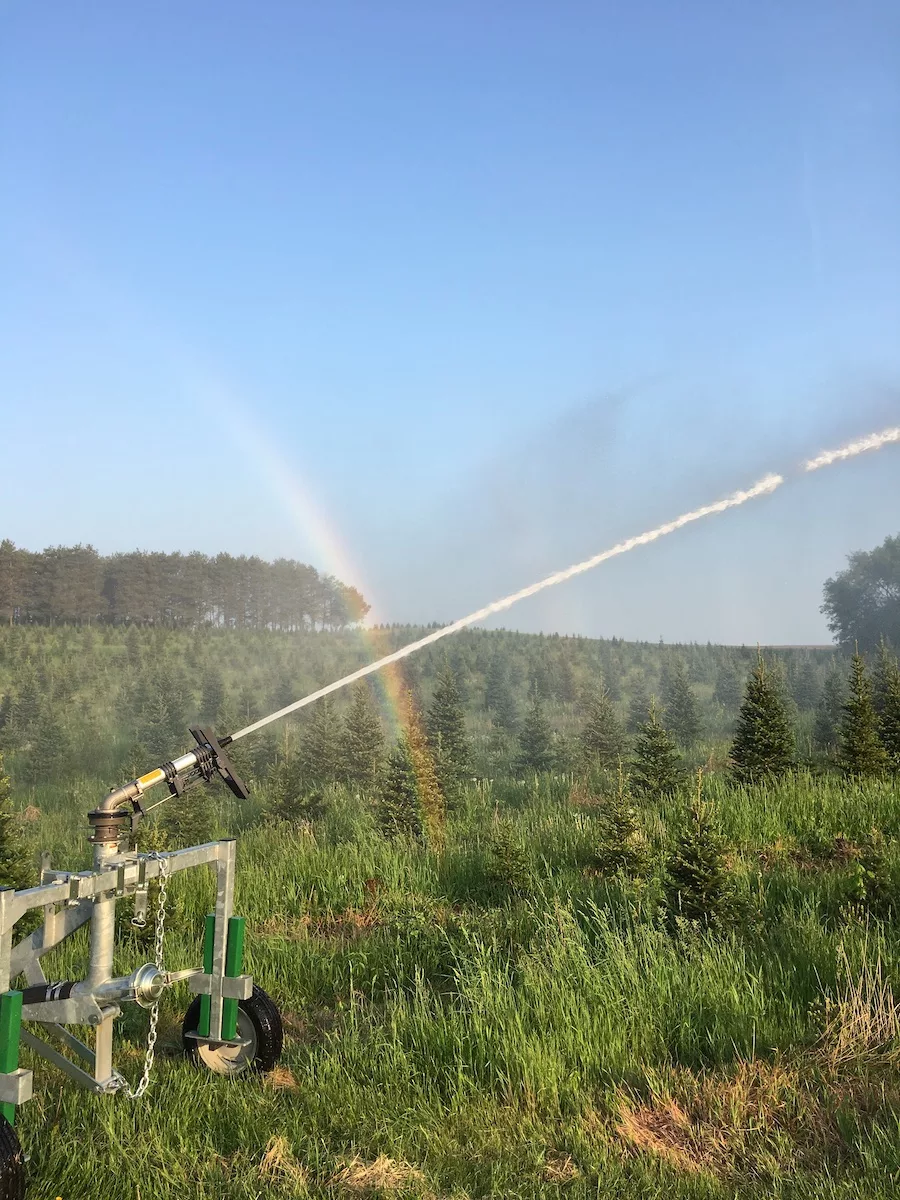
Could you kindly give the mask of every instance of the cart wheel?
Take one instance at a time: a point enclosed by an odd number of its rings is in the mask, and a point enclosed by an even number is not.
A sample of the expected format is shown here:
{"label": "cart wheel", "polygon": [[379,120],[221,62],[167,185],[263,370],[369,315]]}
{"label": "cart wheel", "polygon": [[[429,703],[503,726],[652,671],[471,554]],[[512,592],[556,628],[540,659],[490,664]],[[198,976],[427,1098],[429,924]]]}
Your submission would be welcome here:
{"label": "cart wheel", "polygon": [[24,1200],[26,1187],[26,1169],[23,1153],[15,1131],[5,1118],[0,1115],[0,1200]]}
{"label": "cart wheel", "polygon": [[243,1040],[245,1044],[237,1047],[225,1045],[214,1046],[202,1043],[186,1035],[197,1030],[200,1014],[200,996],[195,997],[188,1009],[183,1023],[182,1042],[185,1053],[197,1064],[202,1064],[216,1074],[234,1075],[250,1070],[265,1072],[272,1071],[281,1053],[283,1040],[283,1028],[279,1010],[265,991],[255,985],[250,999],[239,1001],[237,1028],[237,1038]]}

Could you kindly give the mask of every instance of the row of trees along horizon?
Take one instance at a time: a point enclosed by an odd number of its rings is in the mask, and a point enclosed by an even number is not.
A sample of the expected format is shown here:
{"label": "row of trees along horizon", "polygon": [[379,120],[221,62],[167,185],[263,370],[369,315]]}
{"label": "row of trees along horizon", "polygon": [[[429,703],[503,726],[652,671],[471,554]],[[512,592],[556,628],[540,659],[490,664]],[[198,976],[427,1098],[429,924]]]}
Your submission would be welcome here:
{"label": "row of trees along horizon", "polygon": [[56,546],[35,553],[17,547],[10,539],[0,540],[0,620],[8,625],[110,624],[182,628],[220,627],[296,631],[306,629],[342,629],[363,619],[370,607],[357,589],[304,563],[282,558],[270,563],[255,556],[187,554],[138,551],[101,556],[92,545]]}

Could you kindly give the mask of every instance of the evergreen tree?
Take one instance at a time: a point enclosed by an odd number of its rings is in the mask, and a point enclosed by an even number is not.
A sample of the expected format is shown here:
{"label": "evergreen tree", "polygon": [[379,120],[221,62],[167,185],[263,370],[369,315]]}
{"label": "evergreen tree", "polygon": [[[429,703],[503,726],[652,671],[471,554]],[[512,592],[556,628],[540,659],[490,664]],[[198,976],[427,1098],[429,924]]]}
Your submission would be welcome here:
{"label": "evergreen tree", "polygon": [[485,878],[489,895],[498,900],[509,895],[522,896],[532,891],[535,883],[535,874],[525,849],[509,821],[495,821],[487,843],[488,853]]}
{"label": "evergreen tree", "polygon": [[42,705],[38,718],[33,724],[29,744],[28,765],[26,774],[29,782],[34,783],[58,781],[69,765],[71,747],[68,732],[65,726],[57,717],[53,707],[48,701]]}
{"label": "evergreen tree", "polygon": [[374,786],[380,769],[384,745],[384,736],[377,708],[369,686],[361,680],[353,689],[350,702],[344,721],[341,755],[343,778],[361,788],[370,788]]}
{"label": "evergreen tree", "polygon": [[325,810],[324,800],[320,791],[309,792],[304,788],[293,743],[292,731],[288,728],[283,731],[276,758],[266,781],[266,800],[263,817],[270,822],[284,822],[295,826],[302,821],[312,821],[322,818]]}
{"label": "evergreen tree", "polygon": [[892,677],[896,669],[896,660],[884,638],[880,642],[877,662],[873,673],[872,686],[872,693],[873,705],[880,720],[886,706],[891,684]]}
{"label": "evergreen tree", "polygon": [[29,856],[17,821],[12,809],[10,781],[4,770],[2,755],[0,755],[0,886],[21,889],[35,886],[35,872],[30,863]]}
{"label": "evergreen tree", "polygon": [[343,774],[342,751],[342,732],[332,695],[328,695],[317,701],[313,708],[312,714],[302,733],[299,752],[300,768],[304,779],[310,783],[321,785],[336,781]]}
{"label": "evergreen tree", "polygon": [[820,691],[815,666],[811,661],[806,661],[796,676],[793,685],[792,692],[794,701],[800,711],[810,711],[815,710],[820,698]]}
{"label": "evergreen tree", "polygon": [[669,931],[676,932],[681,920],[706,928],[722,928],[734,919],[736,907],[733,885],[726,868],[724,845],[713,824],[710,810],[700,797],[698,788],[698,796],[691,801],[685,820],[665,863],[664,886],[664,912]]}
{"label": "evergreen tree", "polygon": [[215,833],[215,823],[213,793],[207,786],[199,786],[188,790],[178,797],[171,797],[161,811],[160,825],[166,834],[168,845],[175,848],[197,845],[213,840]]}
{"label": "evergreen tree", "polygon": [[625,755],[626,740],[618,714],[604,687],[593,694],[589,703],[587,716],[580,738],[581,759],[585,769],[590,770],[595,767],[614,768]]}
{"label": "evergreen tree", "polygon": [[647,723],[650,718],[651,706],[651,698],[646,686],[645,679],[641,676],[633,688],[630,700],[626,728],[628,733],[633,736],[637,734],[641,726]]}
{"label": "evergreen tree", "polygon": [[882,683],[882,706],[879,718],[879,732],[881,741],[887,755],[891,769],[895,771],[900,770],[900,667],[893,657],[884,667]]}
{"label": "evergreen tree", "polygon": [[845,771],[853,776],[869,776],[881,773],[888,765],[887,753],[879,738],[878,721],[872,698],[871,685],[863,657],[857,650],[852,659],[849,683],[849,698],[843,707],[844,711],[841,745],[841,761]]}
{"label": "evergreen tree", "polygon": [[516,732],[518,717],[508,677],[505,661],[499,653],[494,655],[490,665],[486,681],[485,704],[491,715],[493,721],[502,729],[510,733]]}
{"label": "evergreen tree", "polygon": [[830,672],[825,681],[817,709],[813,735],[814,741],[820,750],[830,753],[838,748],[840,740],[845,694],[845,683],[839,671],[835,669]]}
{"label": "evergreen tree", "polygon": [[655,704],[651,704],[650,718],[641,728],[635,745],[631,779],[637,793],[656,799],[675,794],[682,780],[683,774],[680,757],[673,738],[667,729],[661,724]]}
{"label": "evergreen tree", "polygon": [[465,723],[465,718],[455,673],[446,658],[438,674],[436,689],[426,718],[427,734],[442,792],[446,798],[457,798],[470,771],[470,749]]}
{"label": "evergreen tree", "polygon": [[435,845],[443,841],[446,812],[445,803],[426,733],[412,694],[408,692],[405,698],[405,739],[415,776],[419,809],[425,840],[430,844]]}
{"label": "evergreen tree", "polygon": [[18,735],[26,734],[38,718],[42,704],[41,684],[33,662],[28,658],[16,673],[15,682],[15,692],[10,722]]}
{"label": "evergreen tree", "polygon": [[734,663],[727,661],[718,669],[714,693],[714,700],[730,713],[736,712],[740,705],[742,700],[740,677]]}
{"label": "evergreen tree", "polygon": [[740,784],[750,784],[766,779],[780,778],[793,767],[795,746],[792,726],[777,681],[760,655],[748,681],[739,714],[736,732],[731,751],[732,773]]}
{"label": "evergreen tree", "polygon": [[670,729],[681,746],[687,748],[694,744],[700,731],[700,720],[696,696],[689,682],[683,658],[674,658],[669,667],[666,689],[664,695],[666,726]]}
{"label": "evergreen tree", "polygon": [[224,680],[221,672],[216,665],[209,665],[203,672],[201,678],[201,700],[200,709],[203,722],[207,723],[213,721],[225,701],[225,691]]}
{"label": "evergreen tree", "polygon": [[[402,733],[389,756],[384,781],[381,788],[378,815],[385,833],[391,836],[409,836],[421,841],[431,841],[441,833],[442,816],[439,791],[434,771],[423,770],[423,736],[414,734],[412,726]],[[430,761],[425,747],[425,761]]]}
{"label": "evergreen tree", "polygon": [[544,714],[540,700],[537,695],[532,695],[519,737],[519,752],[515,766],[517,773],[533,772],[538,773],[550,770],[553,765],[554,753],[552,732]]}
{"label": "evergreen tree", "polygon": [[648,866],[648,854],[646,842],[641,833],[633,806],[628,779],[620,765],[618,770],[616,790],[606,797],[602,811],[602,830],[595,858],[597,868],[603,875],[615,875],[619,870],[630,876],[640,876]]}

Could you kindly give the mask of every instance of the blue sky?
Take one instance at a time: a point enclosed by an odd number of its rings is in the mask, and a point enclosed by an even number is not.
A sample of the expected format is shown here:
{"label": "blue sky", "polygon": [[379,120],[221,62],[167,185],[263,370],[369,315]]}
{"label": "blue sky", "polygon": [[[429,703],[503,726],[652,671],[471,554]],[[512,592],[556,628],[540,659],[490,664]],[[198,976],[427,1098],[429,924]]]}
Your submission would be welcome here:
{"label": "blue sky", "polygon": [[[0,405],[2,412],[1,534],[31,548],[88,540],[104,552],[135,547],[288,555],[355,578],[388,619],[446,619],[682,509],[748,483],[772,464],[900,418],[900,11],[895,4],[331,3],[25,4],[0,2]],[[643,637],[823,641],[820,584],[851,552],[900,528],[897,452],[887,451],[638,556],[504,618],[509,626]]]}

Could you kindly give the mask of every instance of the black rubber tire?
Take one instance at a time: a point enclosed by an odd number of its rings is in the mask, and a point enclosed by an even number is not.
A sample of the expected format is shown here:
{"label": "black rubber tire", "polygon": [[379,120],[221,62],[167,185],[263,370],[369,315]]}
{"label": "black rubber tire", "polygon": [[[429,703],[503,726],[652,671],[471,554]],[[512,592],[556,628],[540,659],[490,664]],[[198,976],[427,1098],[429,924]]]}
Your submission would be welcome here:
{"label": "black rubber tire", "polygon": [[[283,1045],[283,1027],[280,1013],[276,1005],[264,990],[254,985],[250,999],[238,1001],[240,1010],[252,1023],[256,1038],[256,1049],[254,1057],[246,1064],[246,1069],[264,1073],[272,1070],[280,1057]],[[182,1029],[182,1044],[185,1054],[199,1066],[204,1065],[198,1051],[196,1039],[187,1037],[187,1033],[196,1031],[199,1023],[201,997],[196,996],[190,1005],[185,1016]],[[4,1199],[0,1193],[0,1200]]]}
{"label": "black rubber tire", "polygon": [[22,1150],[17,1136],[13,1128],[4,1117],[0,1116],[0,1200],[24,1200],[26,1192],[27,1171]]}

